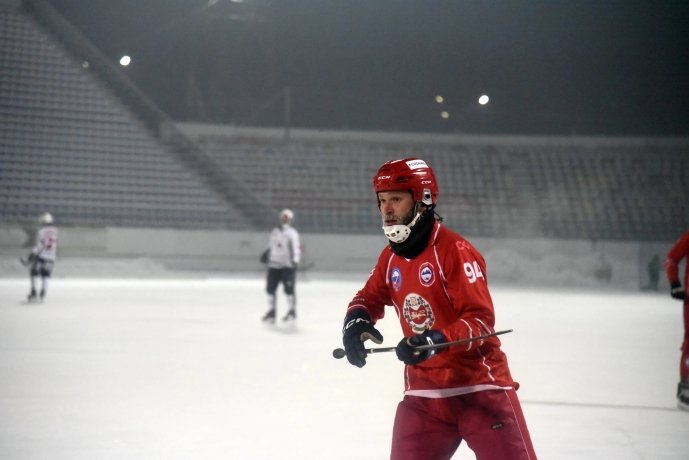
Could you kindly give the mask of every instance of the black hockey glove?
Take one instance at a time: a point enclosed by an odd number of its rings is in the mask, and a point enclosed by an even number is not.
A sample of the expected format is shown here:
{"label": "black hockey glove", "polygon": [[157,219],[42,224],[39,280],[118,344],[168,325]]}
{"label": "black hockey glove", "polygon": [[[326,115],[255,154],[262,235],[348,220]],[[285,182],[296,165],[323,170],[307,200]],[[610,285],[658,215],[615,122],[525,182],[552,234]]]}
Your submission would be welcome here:
{"label": "black hockey glove", "polygon": [[686,296],[686,293],[680,282],[676,281],[671,283],[671,292],[670,292],[672,297],[680,300],[684,300]]}
{"label": "black hockey glove", "polygon": [[402,339],[396,347],[396,352],[398,359],[409,365],[415,365],[429,359],[437,353],[443,352],[444,348],[417,350],[415,347],[423,345],[436,345],[448,342],[446,338],[439,330],[429,330],[421,334]]}
{"label": "black hockey glove", "polygon": [[364,342],[369,339],[378,344],[382,343],[383,337],[381,333],[372,325],[370,315],[363,310],[357,309],[348,314],[344,320],[343,333],[343,344],[345,348],[347,358],[350,363],[360,368],[366,364],[366,359],[367,353],[365,349]]}

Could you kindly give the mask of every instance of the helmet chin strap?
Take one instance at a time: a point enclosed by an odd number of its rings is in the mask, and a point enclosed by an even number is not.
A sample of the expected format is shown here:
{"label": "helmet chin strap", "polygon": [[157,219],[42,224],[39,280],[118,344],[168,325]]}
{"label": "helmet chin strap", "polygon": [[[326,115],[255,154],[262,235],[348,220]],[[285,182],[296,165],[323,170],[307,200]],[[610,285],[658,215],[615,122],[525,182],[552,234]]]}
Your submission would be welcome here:
{"label": "helmet chin strap", "polygon": [[417,222],[420,218],[423,213],[418,211],[419,203],[415,204],[415,215],[409,224],[399,224],[387,226],[383,226],[382,228],[385,235],[391,242],[396,243],[401,243],[407,240],[411,233],[413,227]]}

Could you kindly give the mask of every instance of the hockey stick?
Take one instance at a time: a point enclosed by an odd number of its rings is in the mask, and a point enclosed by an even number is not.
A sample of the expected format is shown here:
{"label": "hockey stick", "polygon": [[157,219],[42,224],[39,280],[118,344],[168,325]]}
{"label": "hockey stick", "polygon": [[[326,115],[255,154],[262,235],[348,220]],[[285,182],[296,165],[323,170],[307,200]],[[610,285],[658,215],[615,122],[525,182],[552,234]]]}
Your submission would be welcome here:
{"label": "hockey stick", "polygon": [[20,256],[19,260],[21,264],[25,266],[29,266],[30,265],[30,261],[21,257]]}
{"label": "hockey stick", "polygon": [[[415,347],[416,350],[421,351],[431,349],[438,349],[456,345],[468,343],[508,333],[513,332],[513,329],[509,329],[488,334],[444,343],[429,345],[423,345]],[[366,353],[375,353],[390,352],[395,350],[397,346],[391,347],[369,348],[365,349]],[[334,358],[339,359],[343,358],[346,354],[345,350],[341,348],[337,348],[333,350],[332,354]]]}

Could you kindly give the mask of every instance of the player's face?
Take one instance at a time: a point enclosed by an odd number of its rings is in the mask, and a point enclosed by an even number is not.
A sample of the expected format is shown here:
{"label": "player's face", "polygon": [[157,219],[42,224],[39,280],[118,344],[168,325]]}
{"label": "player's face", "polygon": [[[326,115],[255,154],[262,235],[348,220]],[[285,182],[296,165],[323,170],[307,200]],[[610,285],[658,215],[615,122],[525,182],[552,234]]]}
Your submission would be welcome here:
{"label": "player's face", "polygon": [[409,223],[413,217],[414,203],[412,194],[408,191],[388,191],[378,193],[379,207],[384,225],[405,225]]}

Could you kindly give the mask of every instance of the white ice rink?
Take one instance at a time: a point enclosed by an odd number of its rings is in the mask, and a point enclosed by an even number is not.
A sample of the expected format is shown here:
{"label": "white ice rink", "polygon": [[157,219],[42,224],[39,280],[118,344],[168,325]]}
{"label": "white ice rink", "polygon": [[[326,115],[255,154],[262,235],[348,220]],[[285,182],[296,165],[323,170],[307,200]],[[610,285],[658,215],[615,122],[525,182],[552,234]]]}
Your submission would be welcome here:
{"label": "white ice rink", "polygon": [[[25,304],[29,279],[0,279],[0,460],[264,459],[388,459],[392,419],[402,391],[402,366],[393,354],[371,355],[363,370],[331,357],[332,348],[340,346],[340,328],[345,306],[364,280],[335,281],[313,277],[298,283],[299,315],[297,325],[268,327],[259,322],[266,308],[262,278],[137,280],[55,279],[44,304]],[[515,378],[521,383],[520,396],[539,458],[557,460],[604,459],[689,460],[689,413],[677,410],[675,401],[682,330],[680,304],[664,293],[545,290],[492,286],[497,315],[496,329],[515,329],[501,338]],[[397,344],[400,328],[391,308],[380,326],[387,346]],[[454,459],[475,458],[464,444]],[[284,296],[279,296],[279,306],[284,309]]]}

